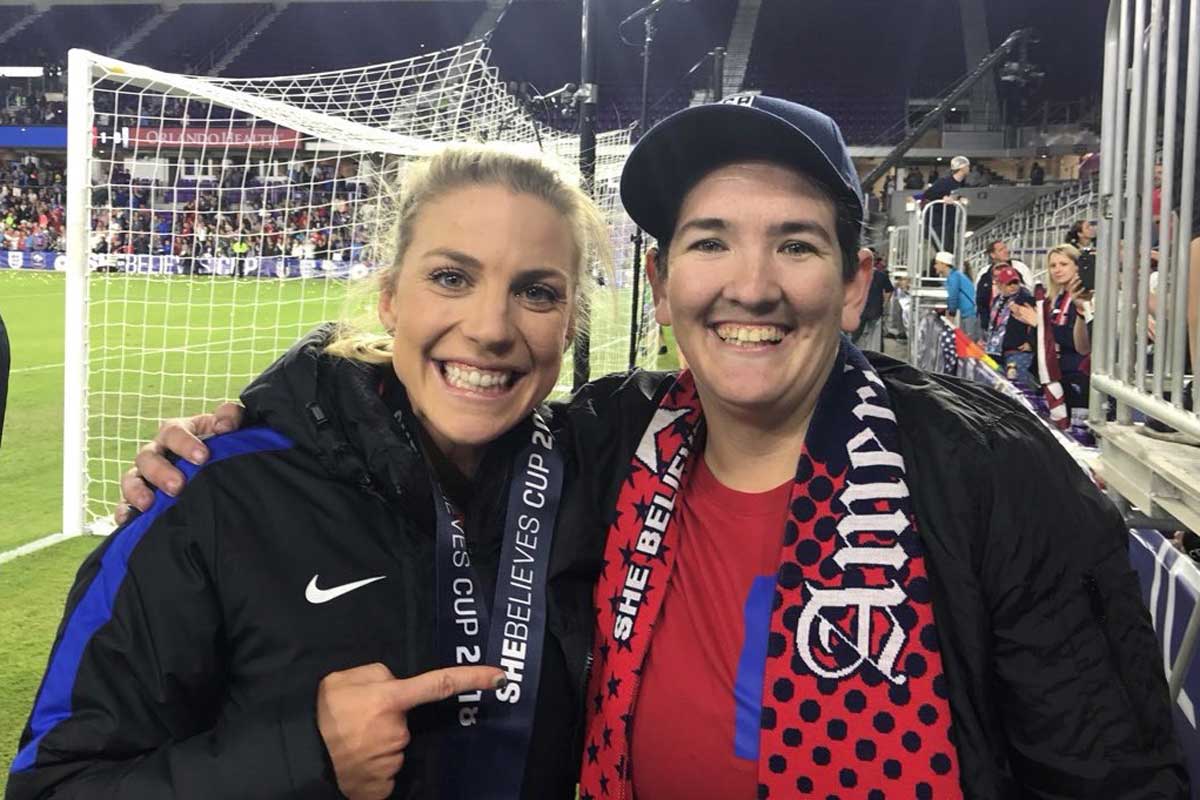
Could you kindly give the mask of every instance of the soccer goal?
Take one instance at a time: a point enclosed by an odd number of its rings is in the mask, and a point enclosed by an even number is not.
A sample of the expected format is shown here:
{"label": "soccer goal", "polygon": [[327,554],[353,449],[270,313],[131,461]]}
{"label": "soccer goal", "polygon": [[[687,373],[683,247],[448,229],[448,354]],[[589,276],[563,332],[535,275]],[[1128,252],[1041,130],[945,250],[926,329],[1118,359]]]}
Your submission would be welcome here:
{"label": "soccer goal", "polygon": [[[171,74],[74,49],[69,56],[66,360],[64,438],[64,533],[105,532],[122,470],[161,419],[203,411],[236,395],[264,367],[316,324],[343,316],[348,296],[390,257],[390,210],[403,185],[405,163],[448,141],[498,141],[536,144],[570,164],[578,163],[578,137],[541,129],[498,79],[485,44],[477,42],[401,61],[333,72],[270,78],[230,79]],[[617,192],[619,173],[630,145],[627,130],[598,136],[595,196],[607,213],[621,270],[594,294],[590,356],[593,376],[626,368],[628,359],[631,223],[621,210]],[[568,389],[572,367],[568,357],[559,390]]]}

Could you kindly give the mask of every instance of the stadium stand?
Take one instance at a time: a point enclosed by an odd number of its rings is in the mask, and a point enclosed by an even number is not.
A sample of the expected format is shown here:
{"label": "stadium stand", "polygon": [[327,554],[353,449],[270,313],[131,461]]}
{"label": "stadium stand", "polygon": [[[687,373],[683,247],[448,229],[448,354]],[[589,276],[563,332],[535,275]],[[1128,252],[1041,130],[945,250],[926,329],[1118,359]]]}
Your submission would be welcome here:
{"label": "stadium stand", "polygon": [[147,179],[135,180],[125,169],[115,170],[107,186],[94,190],[93,205],[99,207],[92,218],[92,252],[137,255],[171,255],[194,259],[216,256],[289,256],[350,261],[352,251],[364,245],[365,230],[350,219],[343,204],[354,201],[359,195],[359,185],[329,164],[297,164],[284,185],[264,178],[253,165],[242,164],[221,167],[212,177],[176,179],[168,190]]}
{"label": "stadium stand", "polygon": [[[785,0],[765,0],[760,11],[746,77],[746,87],[808,104],[836,117],[849,144],[873,143],[887,128],[904,115],[904,98],[907,92],[909,59],[903,40],[887,32],[906,29],[900,18],[906,13],[902,3],[872,2],[869,13],[863,13],[854,27],[838,23],[842,13],[837,2],[796,4]],[[866,52],[873,63],[889,64],[891,69],[875,72],[869,78],[860,67]],[[818,32],[806,34],[804,48],[797,47],[797,32]]]}
{"label": "stadium stand", "polygon": [[193,72],[229,35],[243,24],[264,13],[271,6],[266,3],[214,3],[210,4],[186,4],[179,7],[160,27],[125,54],[126,59],[168,71],[181,72]]}
{"label": "stadium stand", "polygon": [[956,2],[952,0],[938,0],[932,4],[933,10],[925,19],[925,24],[918,28],[908,43],[909,57],[912,61],[909,83],[909,95],[916,97],[932,98],[939,96],[953,83],[960,79],[969,68],[962,48],[948,45],[963,41],[961,18]]}
{"label": "stadium stand", "polygon": [[222,74],[229,77],[300,74],[395,60],[401,57],[439,50],[462,42],[484,6],[483,2],[438,3],[434,2],[318,2],[294,4],[259,36],[252,47],[246,49]]}
{"label": "stadium stand", "polygon": [[132,32],[137,25],[158,11],[158,7],[150,4],[139,5],[84,5],[52,6],[17,37],[4,45],[3,59],[4,63],[25,65],[30,64],[63,63],[67,49],[79,47],[104,53]]}
{"label": "stadium stand", "polygon": [[43,157],[39,160],[26,156],[0,167],[0,235],[3,241],[3,249],[11,251],[61,251],[64,218],[65,164],[61,159]]}
{"label": "stadium stand", "polygon": [[65,125],[66,113],[65,102],[47,100],[44,90],[39,91],[29,85],[29,81],[9,81],[0,79],[0,96],[4,105],[0,108],[0,124],[25,126],[32,125]]}

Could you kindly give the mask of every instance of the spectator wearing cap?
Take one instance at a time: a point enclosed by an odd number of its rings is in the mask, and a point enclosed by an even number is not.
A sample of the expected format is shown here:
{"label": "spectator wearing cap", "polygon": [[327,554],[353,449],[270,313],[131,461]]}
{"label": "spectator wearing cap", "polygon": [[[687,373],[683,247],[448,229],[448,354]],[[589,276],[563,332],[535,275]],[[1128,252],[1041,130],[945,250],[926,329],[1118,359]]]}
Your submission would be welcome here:
{"label": "spectator wearing cap", "polygon": [[971,167],[970,159],[960,155],[951,160],[951,173],[939,178],[923,193],[923,202],[928,203],[946,200],[948,205],[939,205],[934,207],[929,216],[929,232],[938,245],[949,246],[953,240],[956,226],[958,209],[955,204],[954,192],[962,188]]}
{"label": "spectator wearing cap", "polygon": [[941,277],[946,279],[945,287],[947,295],[947,310],[950,315],[957,315],[959,327],[973,340],[978,340],[980,333],[976,308],[974,289],[970,280],[959,270],[955,267],[953,254],[942,250],[936,254],[933,260],[933,270]]}
{"label": "spectator wearing cap", "polygon": [[1030,391],[1035,391],[1038,385],[1032,373],[1034,339],[1037,320],[1035,301],[1031,292],[1022,285],[1020,274],[1011,265],[1004,265],[993,269],[994,289],[985,340],[985,350],[1004,366],[1006,377],[1019,386]]}
{"label": "spectator wearing cap", "polygon": [[1027,288],[1033,286],[1032,274],[1027,265],[1020,261],[1012,259],[1010,251],[1004,240],[994,240],[988,246],[989,266],[976,277],[975,297],[981,330],[987,331],[988,325],[988,316],[993,298],[993,271],[999,266],[1008,265],[1014,268]]}

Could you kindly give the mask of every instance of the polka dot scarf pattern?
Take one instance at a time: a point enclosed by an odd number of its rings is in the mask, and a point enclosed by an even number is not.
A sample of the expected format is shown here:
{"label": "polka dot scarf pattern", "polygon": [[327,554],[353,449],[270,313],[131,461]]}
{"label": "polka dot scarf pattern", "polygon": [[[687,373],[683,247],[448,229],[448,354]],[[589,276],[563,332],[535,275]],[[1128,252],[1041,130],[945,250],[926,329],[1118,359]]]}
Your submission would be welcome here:
{"label": "polka dot scarf pattern", "polygon": [[[860,353],[845,340],[812,418],[791,495],[771,613],[763,687],[759,756],[758,798],[961,798],[947,695],[922,547],[915,529],[895,420],[883,384]],[[673,565],[675,527],[670,523],[676,494],[685,488],[693,437],[702,416],[692,377],[685,371],[664,398],[642,440],[618,500],[616,520],[610,528],[603,571],[594,596],[598,621],[580,791],[581,800],[632,798],[632,769],[653,769],[653,765],[631,764],[629,744],[640,672]]]}

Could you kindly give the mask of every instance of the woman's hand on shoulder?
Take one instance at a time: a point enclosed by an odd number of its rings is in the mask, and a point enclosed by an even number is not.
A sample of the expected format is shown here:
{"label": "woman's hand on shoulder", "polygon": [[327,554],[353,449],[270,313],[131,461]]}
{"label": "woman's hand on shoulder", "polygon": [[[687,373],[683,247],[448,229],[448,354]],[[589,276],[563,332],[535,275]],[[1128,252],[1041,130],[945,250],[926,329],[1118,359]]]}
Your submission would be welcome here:
{"label": "woman's hand on shoulder", "polygon": [[168,455],[174,454],[196,464],[202,464],[209,457],[208,449],[201,440],[206,437],[236,430],[242,426],[244,410],[238,403],[228,402],[218,407],[214,412],[186,418],[170,419],[162,422],[154,439],[141,447],[134,460],[134,466],[125,472],[121,480],[122,501],[114,513],[115,521],[121,525],[130,518],[134,509],[145,511],[153,504],[155,487],[175,496],[182,490],[186,477],[168,459]]}
{"label": "woman's hand on shoulder", "polygon": [[390,796],[394,789],[396,774],[402,769],[411,735],[407,725],[407,713],[417,706],[440,701],[468,692],[499,689],[506,682],[505,673],[500,668],[483,666],[452,667],[430,671],[407,679],[398,679],[380,662],[328,674],[318,686],[316,708],[317,726],[333,766],[338,788],[348,800],[381,800]]}

